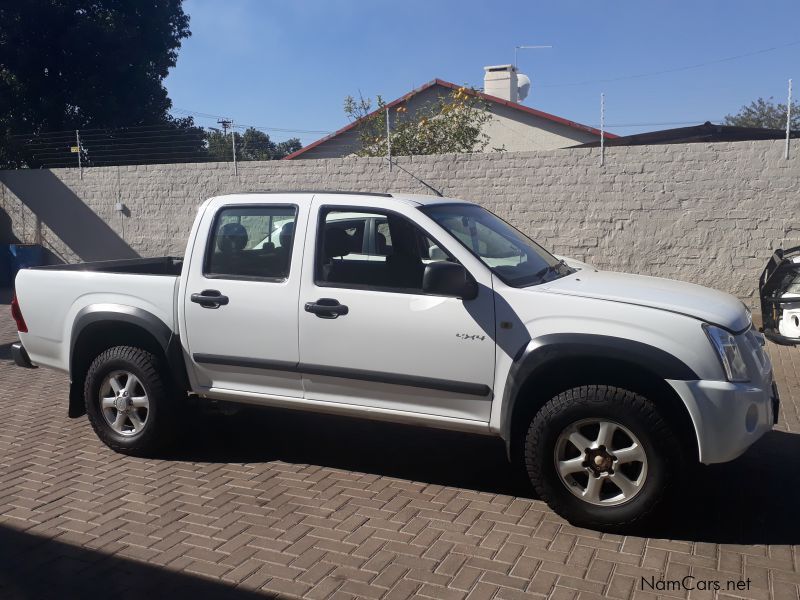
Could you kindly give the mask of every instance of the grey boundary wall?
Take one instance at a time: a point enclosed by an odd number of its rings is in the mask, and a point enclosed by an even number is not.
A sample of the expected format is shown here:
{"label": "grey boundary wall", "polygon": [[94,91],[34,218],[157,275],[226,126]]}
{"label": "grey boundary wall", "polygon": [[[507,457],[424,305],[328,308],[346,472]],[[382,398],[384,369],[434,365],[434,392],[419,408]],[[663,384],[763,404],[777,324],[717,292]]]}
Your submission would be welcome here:
{"label": "grey boundary wall", "polygon": [[[399,157],[398,164],[446,195],[476,201],[504,218],[555,253],[586,261],[601,269],[617,270],[689,281],[730,292],[755,308],[757,277],[774,248],[800,243],[800,148],[787,162],[782,141],[748,142],[606,148],[605,165],[599,165],[599,149],[570,149],[542,152]],[[0,171],[0,206],[10,218],[12,235],[24,242],[42,242],[55,260],[74,261],[135,256],[181,255],[198,205],[210,196],[241,191],[316,189],[432,193],[399,167],[390,170],[385,159],[372,158],[335,159],[239,163],[236,176],[230,163],[182,164],[86,168],[82,180],[78,169]],[[125,204],[125,214],[114,211],[117,202]]]}

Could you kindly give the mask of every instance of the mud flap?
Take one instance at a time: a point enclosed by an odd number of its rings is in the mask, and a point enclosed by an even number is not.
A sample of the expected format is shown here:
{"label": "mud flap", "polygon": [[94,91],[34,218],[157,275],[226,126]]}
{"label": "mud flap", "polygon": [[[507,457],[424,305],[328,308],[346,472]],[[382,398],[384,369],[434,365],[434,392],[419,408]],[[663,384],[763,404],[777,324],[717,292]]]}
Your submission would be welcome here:
{"label": "mud flap", "polygon": [[68,417],[71,418],[78,418],[86,414],[84,396],[82,383],[70,382],[69,398]]}
{"label": "mud flap", "polygon": [[759,292],[763,324],[762,331],[767,339],[782,345],[800,345],[800,245],[786,250],[780,249],[776,250],[759,278]]}
{"label": "mud flap", "polygon": [[777,425],[779,420],[780,406],[780,398],[778,389],[777,385],[773,380],[772,387],[772,395],[771,402],[772,400],[773,419],[773,424]]}

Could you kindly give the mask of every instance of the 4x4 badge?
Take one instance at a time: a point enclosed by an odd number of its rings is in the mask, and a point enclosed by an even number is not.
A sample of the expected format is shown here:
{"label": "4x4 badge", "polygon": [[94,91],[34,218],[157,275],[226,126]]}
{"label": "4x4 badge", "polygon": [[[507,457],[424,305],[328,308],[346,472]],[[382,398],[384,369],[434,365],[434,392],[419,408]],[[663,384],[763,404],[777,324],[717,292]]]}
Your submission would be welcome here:
{"label": "4x4 badge", "polygon": [[479,340],[483,341],[484,340],[486,336],[485,335],[469,334],[461,333],[457,333],[456,336],[457,337],[463,340]]}

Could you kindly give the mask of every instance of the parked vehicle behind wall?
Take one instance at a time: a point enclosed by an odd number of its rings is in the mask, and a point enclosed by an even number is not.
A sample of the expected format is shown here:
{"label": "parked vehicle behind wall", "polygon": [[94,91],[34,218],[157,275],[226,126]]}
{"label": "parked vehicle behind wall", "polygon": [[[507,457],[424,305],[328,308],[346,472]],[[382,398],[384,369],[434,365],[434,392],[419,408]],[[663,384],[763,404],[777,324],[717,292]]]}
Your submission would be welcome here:
{"label": "parked vehicle behind wall", "polygon": [[759,290],[763,321],[763,333],[767,338],[776,343],[784,345],[800,345],[800,245],[786,250],[780,249],[776,250],[762,273],[759,282]]}

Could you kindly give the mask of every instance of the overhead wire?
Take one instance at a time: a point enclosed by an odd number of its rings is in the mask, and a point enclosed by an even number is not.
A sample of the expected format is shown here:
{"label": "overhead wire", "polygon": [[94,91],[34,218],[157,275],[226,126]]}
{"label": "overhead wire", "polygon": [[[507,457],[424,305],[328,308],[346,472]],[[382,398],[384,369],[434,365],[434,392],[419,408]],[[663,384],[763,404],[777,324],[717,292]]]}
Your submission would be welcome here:
{"label": "overhead wire", "polygon": [[649,72],[616,77],[561,83],[543,84],[536,86],[539,88],[546,88],[576,86],[588,85],[600,83],[608,83],[626,80],[638,79],[679,72],[701,68],[712,65],[724,63],[779,50],[798,45],[800,45],[800,40],[796,40],[788,43],[736,55],[689,65]]}
{"label": "overhead wire", "polygon": [[[232,127],[237,128],[252,128],[263,131],[273,131],[287,133],[314,134],[328,134],[333,132],[326,130],[318,130],[296,129],[257,125],[243,124],[234,120]],[[178,108],[176,108],[171,111],[190,116],[197,116],[202,118],[215,119],[226,119],[227,117]]]}

